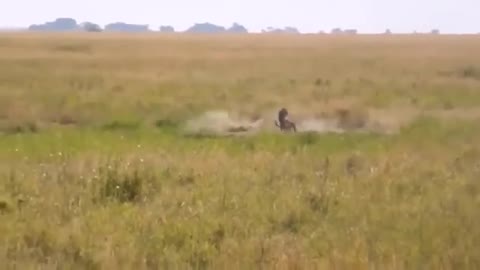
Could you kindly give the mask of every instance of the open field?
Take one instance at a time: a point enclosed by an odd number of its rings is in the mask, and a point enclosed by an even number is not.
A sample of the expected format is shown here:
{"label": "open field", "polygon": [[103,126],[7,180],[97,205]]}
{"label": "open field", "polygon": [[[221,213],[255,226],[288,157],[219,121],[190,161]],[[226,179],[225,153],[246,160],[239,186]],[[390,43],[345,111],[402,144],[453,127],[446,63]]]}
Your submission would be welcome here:
{"label": "open field", "polygon": [[[7,269],[480,269],[480,36],[386,36],[206,35],[43,34],[8,33],[0,35],[0,263]],[[225,112],[248,121],[263,120],[250,136],[220,136],[233,121]],[[277,110],[286,106],[302,132],[282,135],[273,125]]]}

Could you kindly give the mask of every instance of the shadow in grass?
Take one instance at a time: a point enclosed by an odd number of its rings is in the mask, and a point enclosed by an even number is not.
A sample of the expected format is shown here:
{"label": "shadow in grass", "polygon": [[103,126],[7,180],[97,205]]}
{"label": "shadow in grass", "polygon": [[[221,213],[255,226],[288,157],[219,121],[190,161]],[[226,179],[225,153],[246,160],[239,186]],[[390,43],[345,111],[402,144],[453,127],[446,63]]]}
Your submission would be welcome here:
{"label": "shadow in grass", "polygon": [[462,67],[452,70],[444,71],[440,71],[437,73],[441,76],[452,77],[458,77],[468,79],[473,79],[480,80],[480,68],[476,66],[470,65]]}
{"label": "shadow in grass", "polygon": [[53,51],[61,52],[76,53],[80,53],[87,54],[92,52],[92,49],[90,45],[86,44],[75,44],[71,43],[73,44],[63,44],[57,45],[52,48]]}
{"label": "shadow in grass", "polygon": [[120,175],[115,172],[111,172],[105,176],[105,182],[100,192],[100,197],[103,199],[112,199],[122,203],[132,202],[136,202],[141,196],[142,190],[143,180],[137,172],[131,175]]}
{"label": "shadow in grass", "polygon": [[206,133],[199,132],[197,133],[185,133],[184,132],[183,137],[192,139],[201,140],[209,140],[222,139],[226,137],[215,134],[204,132]]}
{"label": "shadow in grass", "polygon": [[122,121],[116,120],[102,126],[101,128],[104,130],[113,130],[111,131],[118,130],[136,130],[140,128],[141,127],[141,123],[137,121]]}
{"label": "shadow in grass", "polygon": [[31,133],[36,133],[40,131],[39,125],[34,122],[26,122],[28,123],[9,125],[1,127],[0,128],[0,133],[2,133],[10,135],[22,134]]}
{"label": "shadow in grass", "polygon": [[13,208],[12,208],[11,204],[8,200],[4,199],[0,199],[0,214],[4,214],[12,211]]}
{"label": "shadow in grass", "polygon": [[63,126],[77,126],[81,124],[79,119],[72,114],[66,113],[64,114],[60,114],[51,119],[50,122],[56,124]]}
{"label": "shadow in grass", "polygon": [[174,131],[178,130],[179,126],[179,122],[173,120],[167,119],[160,119],[155,122],[155,127],[162,130],[167,131]]}
{"label": "shadow in grass", "polygon": [[119,165],[121,164],[111,163],[109,165],[98,168],[99,176],[97,180],[100,188],[95,199],[96,202],[103,202],[114,201],[120,203],[138,203],[147,198],[148,190],[152,189],[151,185],[154,181],[154,175],[150,169],[143,169],[135,167],[130,170],[121,170],[122,166]]}

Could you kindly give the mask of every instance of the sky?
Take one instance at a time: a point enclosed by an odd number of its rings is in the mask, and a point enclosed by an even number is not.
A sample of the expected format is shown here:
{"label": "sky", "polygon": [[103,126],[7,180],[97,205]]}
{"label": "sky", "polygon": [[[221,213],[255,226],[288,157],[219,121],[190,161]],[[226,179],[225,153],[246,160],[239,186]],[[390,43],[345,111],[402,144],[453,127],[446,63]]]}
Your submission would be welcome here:
{"label": "sky", "polygon": [[196,23],[208,22],[227,27],[236,21],[252,32],[258,32],[270,26],[282,28],[291,25],[304,33],[329,32],[332,28],[355,29],[363,33],[374,33],[383,32],[388,29],[395,33],[427,32],[437,28],[443,33],[480,33],[480,0],[172,0],[168,1],[138,0],[0,0],[0,28],[27,27],[32,24],[38,24],[54,20],[59,17],[68,17],[76,19],[79,23],[89,21],[102,25],[119,21],[137,24],[148,24],[153,31],[161,25],[173,25],[177,31],[182,31]]}

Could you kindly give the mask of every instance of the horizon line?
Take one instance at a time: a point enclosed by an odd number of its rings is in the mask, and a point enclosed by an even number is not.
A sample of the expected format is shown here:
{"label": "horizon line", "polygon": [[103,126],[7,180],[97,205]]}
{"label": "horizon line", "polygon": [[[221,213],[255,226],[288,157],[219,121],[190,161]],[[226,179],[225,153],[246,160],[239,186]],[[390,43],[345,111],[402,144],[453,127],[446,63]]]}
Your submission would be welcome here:
{"label": "horizon line", "polygon": [[[281,27],[273,26],[269,26],[256,30],[251,30],[245,27],[242,23],[237,22],[233,22],[229,25],[233,26],[237,24],[243,27],[247,30],[247,33],[268,33],[273,34],[268,30],[285,30],[288,28],[296,29],[297,33],[291,33],[294,34],[362,34],[425,34],[448,35],[472,35],[480,34],[480,30],[476,31],[469,31],[461,32],[457,31],[453,32],[444,32],[440,29],[436,27],[433,27],[429,30],[420,31],[415,29],[408,31],[395,31],[388,27],[382,30],[374,31],[363,31],[353,27],[333,27],[328,30],[324,30],[320,29],[316,31],[301,31],[297,26],[287,25]],[[55,22],[60,19],[71,19],[75,21],[78,26],[84,23],[91,23],[99,26],[102,32],[128,32],[126,31],[113,31],[105,30],[105,27],[110,24],[123,23],[129,25],[142,26],[146,27],[146,31],[137,31],[140,32],[161,32],[159,28],[163,26],[174,27],[174,33],[183,33],[188,31],[190,27],[179,31],[175,26],[167,24],[159,25],[132,23],[120,20],[104,24],[99,24],[92,21],[79,22],[77,19],[68,17],[59,17],[41,23],[36,23],[28,25],[19,26],[9,25],[0,25],[0,32],[21,32],[25,31],[36,32],[74,32],[74,29],[61,31],[57,30],[31,30],[30,27],[36,25],[43,25],[48,23]],[[209,24],[227,29],[228,31],[228,26],[212,23],[207,20],[206,21],[193,23],[191,27],[192,27],[198,24]],[[336,30],[339,30],[344,33],[332,33]],[[346,33],[348,31],[354,31],[357,33]]]}
{"label": "horizon line", "polygon": [[437,33],[427,32],[392,32],[388,33],[384,32],[367,32],[345,33],[317,32],[299,32],[295,33],[277,32],[271,32],[251,31],[242,33],[226,32],[212,32],[208,33],[204,32],[189,32],[185,31],[163,32],[159,30],[139,31],[135,32],[125,31],[108,31],[94,32],[70,30],[64,31],[50,31],[46,30],[38,31],[33,31],[23,27],[21,28],[6,28],[0,27],[0,33],[24,33],[47,34],[63,34],[67,33],[72,34],[78,34],[82,33],[87,34],[129,34],[154,34],[173,35],[178,34],[189,35],[187,34],[196,35],[272,35],[315,35],[322,36],[320,35],[331,36],[364,36],[373,35],[392,36],[396,35],[398,36],[402,35],[404,36],[409,35],[413,36],[417,35],[419,36],[423,35],[442,36],[480,35],[480,32],[441,32]]}

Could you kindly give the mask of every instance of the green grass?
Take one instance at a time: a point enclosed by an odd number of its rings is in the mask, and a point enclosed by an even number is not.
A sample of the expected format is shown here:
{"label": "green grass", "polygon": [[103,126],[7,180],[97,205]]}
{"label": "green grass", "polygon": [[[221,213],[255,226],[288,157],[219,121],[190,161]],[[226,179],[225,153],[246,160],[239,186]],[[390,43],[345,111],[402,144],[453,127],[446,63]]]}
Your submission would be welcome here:
{"label": "green grass", "polygon": [[[480,86],[474,65],[480,57],[476,51],[480,38],[467,36],[387,37],[240,36],[217,37],[166,35],[64,35],[8,34],[0,40],[0,85],[0,260],[6,269],[480,269],[480,166],[479,94],[473,90]],[[239,137],[187,134],[182,130],[184,122],[199,113],[220,108],[246,115],[261,115],[271,124],[270,113],[286,105],[293,116],[327,114],[338,108],[349,107],[360,117],[362,110],[370,111],[373,119],[387,117],[398,130],[392,134],[370,133],[319,134],[315,133],[282,134],[266,130],[251,136]]]}

